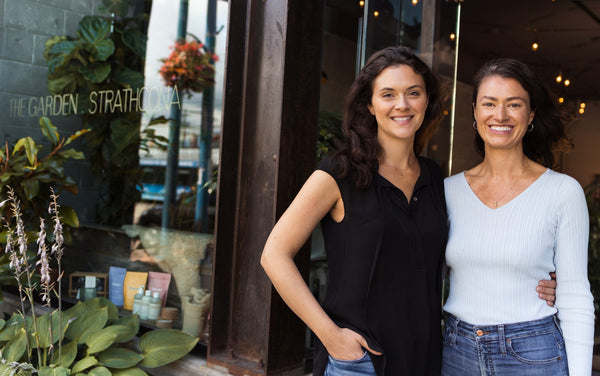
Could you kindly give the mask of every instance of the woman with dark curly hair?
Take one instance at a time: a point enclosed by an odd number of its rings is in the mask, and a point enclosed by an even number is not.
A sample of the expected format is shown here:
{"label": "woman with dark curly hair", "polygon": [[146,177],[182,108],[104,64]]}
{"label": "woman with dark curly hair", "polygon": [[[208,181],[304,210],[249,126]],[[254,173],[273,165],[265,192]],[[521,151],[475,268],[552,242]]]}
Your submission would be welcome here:
{"label": "woman with dark curly hair", "polygon": [[[476,75],[473,96],[474,127],[476,134],[476,147],[484,160],[472,169],[446,179],[445,188],[450,228],[446,259],[450,272],[450,294],[444,309],[447,313],[447,323],[444,335],[442,375],[591,375],[594,322],[594,307],[587,275],[588,214],[583,190],[575,179],[551,170],[555,165],[554,151],[569,145],[560,111],[542,83],[528,66],[514,59],[499,59],[486,63]],[[556,272],[556,307],[549,307],[528,291],[550,272]]]}
{"label": "woman with dark curly hair", "polygon": [[[338,152],[322,161],[277,223],[267,241],[260,261],[281,297],[318,337],[314,346],[314,375],[389,375],[439,375],[441,367],[441,275],[447,236],[447,220],[441,169],[434,161],[418,156],[442,118],[442,109],[437,79],[421,60],[406,47],[389,47],[374,54],[361,70],[347,97],[343,126],[346,144]],[[321,306],[313,296],[294,263],[294,257],[320,220],[323,234],[329,272],[326,296]]]}
{"label": "woman with dark curly hair", "polygon": [[[442,110],[437,79],[423,62],[406,47],[390,47],[375,53],[364,66],[349,92],[343,123],[346,145],[336,154],[320,163],[274,228],[264,248],[261,263],[278,291],[289,306],[313,331],[319,339],[315,345],[314,375],[439,375],[441,358],[441,270],[446,242],[447,222],[441,168],[431,160],[417,156],[442,118]],[[312,295],[293,262],[293,258],[320,220],[323,232],[329,273],[326,297],[321,307]]]}

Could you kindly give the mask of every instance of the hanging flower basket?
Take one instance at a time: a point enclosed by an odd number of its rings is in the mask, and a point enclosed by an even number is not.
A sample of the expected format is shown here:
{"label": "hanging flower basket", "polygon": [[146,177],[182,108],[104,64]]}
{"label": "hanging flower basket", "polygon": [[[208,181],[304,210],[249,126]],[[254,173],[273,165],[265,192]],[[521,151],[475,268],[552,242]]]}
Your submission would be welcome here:
{"label": "hanging flower basket", "polygon": [[218,56],[206,50],[203,44],[197,40],[194,41],[182,43],[178,42],[171,48],[173,50],[167,59],[162,59],[163,65],[159,71],[166,85],[170,87],[175,87],[189,96],[193,93],[197,93],[201,92],[206,88],[214,85],[214,78],[215,70],[212,61],[218,60]]}

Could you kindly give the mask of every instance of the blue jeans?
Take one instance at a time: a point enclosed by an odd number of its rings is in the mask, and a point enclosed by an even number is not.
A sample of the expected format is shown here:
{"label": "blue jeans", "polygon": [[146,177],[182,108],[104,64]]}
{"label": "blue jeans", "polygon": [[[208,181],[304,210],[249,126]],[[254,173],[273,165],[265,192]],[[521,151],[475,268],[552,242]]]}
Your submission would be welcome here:
{"label": "blue jeans", "polygon": [[446,325],[443,338],[442,376],[467,376],[512,375],[543,376],[568,375],[567,360],[564,340],[556,317],[552,316],[532,321],[512,324],[484,326],[472,325],[461,321],[451,314],[447,314]]}
{"label": "blue jeans", "polygon": [[323,376],[376,376],[376,374],[373,365],[367,352],[365,352],[361,358],[354,360],[338,360],[328,355],[328,363]]}

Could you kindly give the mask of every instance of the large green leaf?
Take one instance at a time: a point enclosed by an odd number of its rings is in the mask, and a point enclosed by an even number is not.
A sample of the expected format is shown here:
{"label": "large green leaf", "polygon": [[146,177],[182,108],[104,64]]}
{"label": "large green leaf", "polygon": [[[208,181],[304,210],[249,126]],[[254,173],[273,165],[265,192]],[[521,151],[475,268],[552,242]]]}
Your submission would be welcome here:
{"label": "large green leaf", "polygon": [[6,344],[2,350],[3,359],[9,362],[14,362],[18,361],[24,354],[27,349],[27,335],[24,329],[22,327],[15,336]]}
{"label": "large green leaf", "polygon": [[70,94],[74,93],[77,87],[77,83],[76,79],[73,74],[66,74],[56,78],[49,78],[47,85],[48,92],[55,95],[64,94]]}
{"label": "large green leaf", "polygon": [[22,184],[26,196],[29,201],[33,200],[39,193],[39,183],[41,183],[37,180],[32,179],[28,179],[23,181]]}
{"label": "large green leaf", "polygon": [[[3,329],[6,323],[6,321],[1,319],[0,320],[0,332]],[[0,292],[0,296],[2,296],[1,290]],[[0,302],[1,304],[1,300]]]}
{"label": "large green leaf", "polygon": [[51,121],[48,117],[43,116],[39,118],[39,122],[42,132],[50,141],[53,145],[57,145],[59,142],[59,134],[57,128],[53,125]]}
{"label": "large green leaf", "polygon": [[146,56],[147,35],[139,30],[137,29],[130,29],[125,32],[122,37],[123,42],[127,46],[137,55],[143,58],[147,57]]}
{"label": "large green leaf", "polygon": [[48,62],[48,66],[50,73],[54,73],[57,68],[66,66],[70,62],[72,58],[76,57],[78,53],[82,46],[80,41],[75,41],[63,40],[54,44],[53,44],[48,53],[50,59]]}
{"label": "large green leaf", "polygon": [[64,311],[63,310],[63,315],[68,317],[71,318],[79,317],[83,315],[83,314],[87,312],[86,307],[81,301],[78,301],[75,305],[71,307]]}
{"label": "large green leaf", "polygon": [[106,307],[108,311],[108,323],[118,319],[119,315],[118,308],[109,300],[103,297],[95,297],[95,298],[88,300],[84,303],[88,308],[90,310],[95,310]]}
{"label": "large green leaf", "polygon": [[148,376],[146,372],[145,373],[142,369],[135,367],[127,369],[118,369],[112,370],[112,375],[115,376]]}
{"label": "large green leaf", "polygon": [[113,42],[110,38],[111,26],[111,22],[106,18],[99,16],[86,16],[80,21],[79,26],[78,35],[81,38],[85,45],[85,49],[90,52],[96,61],[104,61],[114,53],[115,46]]}
{"label": "large green leaf", "polygon": [[96,83],[100,83],[106,79],[109,75],[111,71],[111,63],[100,63],[102,64],[97,64],[79,67],[79,72],[89,81]]}
{"label": "large green leaf", "polygon": [[117,337],[119,332],[126,333],[129,329],[125,326],[110,326],[88,336],[87,337],[85,342],[88,347],[87,352],[88,355],[100,352],[106,349],[112,345]]}
{"label": "large green leaf", "polygon": [[[55,343],[61,338],[60,327],[62,327],[62,335],[67,329],[69,324],[67,317],[62,316],[62,326],[59,325],[60,319],[58,311],[52,311],[54,312],[49,312],[37,318],[36,323],[38,335],[39,346],[42,348],[46,348]],[[35,343],[35,339],[30,337],[31,343]]]}
{"label": "large green leaf", "polygon": [[38,152],[38,149],[36,145],[34,140],[30,137],[26,137],[18,140],[15,145],[12,154],[13,155],[18,152],[23,148],[25,149],[25,152],[30,165],[33,166]]}
{"label": "large green leaf", "polygon": [[97,359],[91,356],[79,360],[77,363],[75,363],[71,370],[72,373],[77,373],[85,370],[86,369],[95,365],[98,363]]}
{"label": "large green leaf", "polygon": [[125,326],[129,328],[129,332],[118,336],[115,340],[116,343],[123,343],[127,342],[137,335],[139,328],[140,323],[138,315],[127,315],[113,322],[112,325],[120,325]]}
{"label": "large green leaf", "polygon": [[60,211],[61,222],[68,225],[72,227],[79,227],[79,220],[77,215],[74,209],[70,207],[66,206],[61,206]]}
{"label": "large green leaf", "polygon": [[97,355],[99,363],[104,366],[111,368],[123,369],[132,367],[139,363],[144,357],[140,354],[128,349],[122,348],[110,348]]}
{"label": "large green leaf", "polygon": [[143,353],[145,359],[139,364],[142,366],[152,368],[161,366],[172,362],[182,357],[194,348],[199,339],[184,332],[172,329],[158,329],[146,333],[139,339],[139,346]]}
{"label": "large green leaf", "polygon": [[88,336],[101,330],[106,324],[108,320],[108,309],[105,307],[95,311],[87,312],[75,319],[69,326],[66,333],[66,337],[71,340],[77,341],[78,344],[83,344]]}
{"label": "large green leaf", "polygon": [[[8,341],[15,337],[20,331],[23,327],[23,316],[17,313],[15,313],[6,323],[3,329],[0,333],[0,341],[5,342],[3,341]],[[32,322],[31,317],[26,317],[26,322]]]}
{"label": "large green leaf", "polygon": [[38,371],[38,376],[68,376],[71,374],[70,373],[69,369],[60,366],[52,367],[47,366],[42,368]]}
{"label": "large green leaf", "polygon": [[89,372],[88,371],[88,375],[95,376],[112,376],[112,374],[107,368],[100,366],[101,367],[96,367]]}
{"label": "large green leaf", "polygon": [[[77,345],[76,341],[72,341],[63,346],[62,344],[62,349],[60,350],[61,356],[59,360],[58,364],[64,367],[70,367],[76,357],[77,353]],[[54,352],[58,353],[57,348]]]}

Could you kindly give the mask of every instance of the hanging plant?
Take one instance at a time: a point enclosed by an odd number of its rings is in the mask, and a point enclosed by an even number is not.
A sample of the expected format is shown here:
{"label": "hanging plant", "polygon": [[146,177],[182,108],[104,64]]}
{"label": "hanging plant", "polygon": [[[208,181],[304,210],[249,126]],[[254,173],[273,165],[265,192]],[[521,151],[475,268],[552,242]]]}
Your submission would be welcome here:
{"label": "hanging plant", "polygon": [[174,46],[170,47],[172,51],[168,58],[160,60],[164,63],[159,71],[166,85],[170,87],[175,87],[190,96],[194,93],[202,92],[204,88],[209,87],[214,85],[214,78],[215,70],[212,61],[219,60],[217,56],[205,48],[204,44],[200,42],[197,38],[190,42],[177,42]]}

